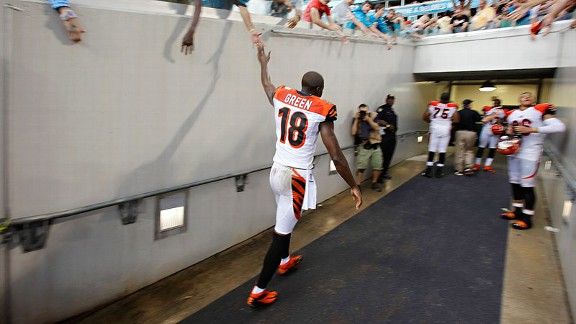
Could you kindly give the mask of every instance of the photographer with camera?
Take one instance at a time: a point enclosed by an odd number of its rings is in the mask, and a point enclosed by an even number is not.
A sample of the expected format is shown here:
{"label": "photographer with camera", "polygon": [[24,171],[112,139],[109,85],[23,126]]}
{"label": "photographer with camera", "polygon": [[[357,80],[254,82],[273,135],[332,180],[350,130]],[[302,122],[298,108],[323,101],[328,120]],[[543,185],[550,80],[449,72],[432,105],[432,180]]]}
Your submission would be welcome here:
{"label": "photographer with camera", "polygon": [[358,112],[355,114],[352,129],[352,135],[359,139],[358,154],[356,163],[357,163],[356,181],[359,186],[361,182],[364,172],[370,163],[372,170],[371,188],[377,191],[381,191],[381,188],[377,181],[382,169],[382,152],[380,149],[381,136],[380,135],[380,126],[375,122],[376,113],[368,111],[368,105],[362,104],[358,108]]}

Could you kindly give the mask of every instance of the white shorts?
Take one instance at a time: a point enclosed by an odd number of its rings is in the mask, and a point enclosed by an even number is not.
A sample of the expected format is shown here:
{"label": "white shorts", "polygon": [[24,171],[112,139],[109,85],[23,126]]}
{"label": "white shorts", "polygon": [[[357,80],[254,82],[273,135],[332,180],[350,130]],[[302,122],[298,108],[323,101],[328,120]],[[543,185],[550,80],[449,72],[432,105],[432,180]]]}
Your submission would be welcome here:
{"label": "white shorts", "polygon": [[518,158],[514,156],[508,156],[508,166],[509,182],[515,184],[519,184],[523,187],[535,187],[535,181],[539,166],[539,161],[534,161]]}
{"label": "white shorts", "polygon": [[293,229],[300,218],[303,210],[312,209],[316,209],[316,185],[314,179],[312,170],[306,170],[293,168],[274,163],[271,169],[270,176],[270,184],[273,192],[274,192],[277,205],[275,231],[276,233],[285,235],[292,233]]}
{"label": "white shorts", "polygon": [[493,134],[491,128],[492,127],[484,127],[481,132],[480,138],[479,141],[479,147],[484,148],[488,147],[491,148],[496,148],[498,141],[499,137],[498,136]]}
{"label": "white shorts", "polygon": [[450,127],[437,127],[433,128],[431,127],[430,131],[429,146],[428,151],[431,152],[446,153],[447,149],[450,139]]}

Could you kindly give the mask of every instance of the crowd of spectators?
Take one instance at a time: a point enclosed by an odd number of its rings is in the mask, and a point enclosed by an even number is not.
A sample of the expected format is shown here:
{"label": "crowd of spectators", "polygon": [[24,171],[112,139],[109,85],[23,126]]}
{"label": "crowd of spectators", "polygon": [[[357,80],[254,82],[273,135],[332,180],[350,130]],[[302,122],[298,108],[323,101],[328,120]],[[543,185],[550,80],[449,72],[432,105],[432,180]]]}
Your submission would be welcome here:
{"label": "crowd of spectators", "polygon": [[[576,0],[480,0],[478,7],[472,8],[472,0],[452,0],[452,10],[431,14],[425,14],[415,17],[404,17],[400,9],[386,8],[383,3],[367,1],[356,5],[354,0],[341,0],[331,7],[329,4],[331,0],[309,0],[305,6],[302,0],[270,0],[269,15],[289,19],[286,26],[293,29],[301,20],[324,29],[334,31],[345,41],[357,31],[364,35],[383,39],[390,49],[395,43],[398,36],[416,40],[426,36],[467,32],[497,28],[531,25],[530,32],[533,38],[542,30],[545,36],[550,30],[552,21],[573,19],[573,12],[576,6]],[[53,8],[57,11],[70,40],[79,43],[85,30],[81,25],[75,12],[70,8],[69,0],[49,0]],[[174,2],[194,2],[195,10],[191,24],[182,42],[182,51],[186,54],[190,53],[194,46],[193,39],[195,30],[200,18],[201,6],[209,6],[214,2],[199,0],[167,0]],[[249,0],[229,0],[238,7],[254,44],[261,42],[260,33],[255,29],[246,7]],[[573,21],[570,27],[575,29],[576,21]],[[423,3],[417,0],[410,4]]]}
{"label": "crowd of spectators", "polygon": [[[406,17],[393,8],[388,9],[381,3],[367,1],[361,4],[354,5],[354,0],[342,0],[332,7],[332,12],[324,10],[325,17],[331,22],[339,26],[345,32],[358,30],[363,34],[381,38],[394,44],[397,36],[414,39],[420,39],[426,36],[467,32],[472,31],[528,25],[532,25],[531,34],[537,35],[543,27],[549,26],[552,21],[572,19],[576,1],[570,0],[480,0],[479,6],[472,8],[470,0],[453,0],[452,9],[448,11],[411,17]],[[311,0],[303,11],[307,11],[319,5],[329,7],[330,0]],[[272,0],[273,7],[283,3],[289,0]],[[418,4],[422,1],[415,1],[410,4]],[[338,29],[333,24],[331,30]],[[329,29],[315,22],[318,26]],[[571,27],[576,27],[574,22]]]}
{"label": "crowd of spectators", "polygon": [[[445,12],[438,13],[436,17],[426,14],[421,16],[414,22],[404,19],[403,29],[405,35],[420,37],[430,35],[447,34],[527,25],[532,25],[531,34],[537,35],[542,27],[541,23],[547,16],[551,15],[561,1],[549,0],[545,1],[509,0],[496,0],[490,3],[486,0],[480,0],[478,8],[471,8],[471,1],[466,2],[462,0],[458,3],[453,2],[453,10]],[[554,14],[554,20],[571,20],[576,3],[572,1],[563,5],[560,11]]]}

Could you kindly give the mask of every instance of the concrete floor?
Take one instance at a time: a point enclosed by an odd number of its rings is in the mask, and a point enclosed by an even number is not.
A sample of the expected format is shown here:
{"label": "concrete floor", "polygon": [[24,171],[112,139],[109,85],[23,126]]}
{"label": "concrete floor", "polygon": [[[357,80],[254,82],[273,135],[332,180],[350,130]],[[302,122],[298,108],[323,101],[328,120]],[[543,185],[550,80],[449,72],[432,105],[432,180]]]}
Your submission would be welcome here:
{"label": "concrete floor", "polygon": [[[176,323],[204,307],[238,286],[257,275],[270,241],[271,229],[141,290],[123,299],[94,312],[76,317],[66,321],[77,323]],[[547,220],[540,216],[536,221],[535,229],[525,232],[509,231],[501,323],[571,323],[564,287],[551,233],[543,229]],[[330,231],[357,213],[353,206],[352,199],[347,190],[321,204],[317,210],[304,215],[297,226],[292,237],[292,250],[298,250]],[[386,182],[382,192],[378,193],[363,186],[364,204],[365,208],[417,175],[425,167],[423,162],[417,158],[399,163],[391,169],[393,179]],[[540,203],[537,215],[545,215],[544,204]]]}
{"label": "concrete floor", "polygon": [[522,231],[510,230],[508,234],[508,242],[506,258],[506,270],[504,279],[503,304],[501,318],[501,323],[519,324],[532,323],[573,323],[570,313],[565,286],[562,275],[553,232],[547,231],[545,227],[551,225],[548,216],[548,212],[543,194],[544,190],[539,186],[536,191],[540,196],[536,206],[533,228],[528,231]]}

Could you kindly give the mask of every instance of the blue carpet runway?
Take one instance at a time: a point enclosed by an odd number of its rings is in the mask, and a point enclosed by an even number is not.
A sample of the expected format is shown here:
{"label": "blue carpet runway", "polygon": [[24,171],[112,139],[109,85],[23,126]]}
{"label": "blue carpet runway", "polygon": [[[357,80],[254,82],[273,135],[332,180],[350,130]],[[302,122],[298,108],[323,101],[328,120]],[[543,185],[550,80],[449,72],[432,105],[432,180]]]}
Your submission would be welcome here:
{"label": "blue carpet runway", "polygon": [[509,187],[504,168],[497,168],[497,174],[481,173],[474,177],[467,177],[448,175],[440,179],[430,179],[417,176],[326,235],[299,251],[305,258],[298,270],[285,277],[275,277],[268,288],[279,291],[279,299],[274,305],[261,309],[252,309],[244,303],[255,279],[247,282],[183,321],[185,323],[452,323],[497,323],[500,318],[508,223],[498,217],[501,207],[509,205]]}

